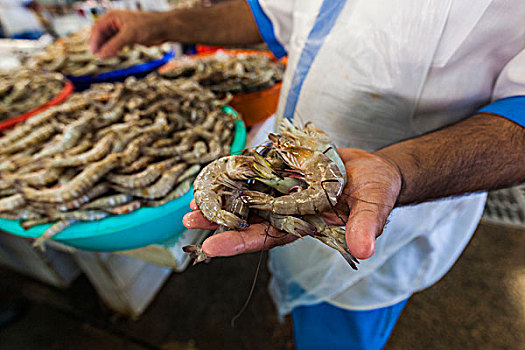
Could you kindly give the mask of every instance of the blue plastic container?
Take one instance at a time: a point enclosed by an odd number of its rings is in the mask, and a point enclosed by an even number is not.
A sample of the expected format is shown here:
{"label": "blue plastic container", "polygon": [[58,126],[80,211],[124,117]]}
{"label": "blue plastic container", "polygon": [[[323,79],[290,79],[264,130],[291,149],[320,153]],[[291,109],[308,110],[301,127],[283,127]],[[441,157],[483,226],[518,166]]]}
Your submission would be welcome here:
{"label": "blue plastic container", "polygon": [[171,51],[164,54],[162,58],[127,68],[119,69],[94,75],[89,74],[89,75],[76,76],[68,75],[67,78],[75,85],[75,91],[82,91],[90,87],[91,84],[107,82],[122,82],[128,77],[133,76],[139,78],[141,78],[154,71],[158,68],[166,63],[174,57],[174,53]]}
{"label": "blue plastic container", "polygon": [[[185,228],[182,224],[182,218],[190,210],[189,205],[193,197],[193,187],[185,195],[162,206],[151,208],[142,208],[132,213],[109,217],[99,221],[77,223],[57,234],[52,239],[60,243],[80,249],[93,251],[108,252],[134,249],[157,243],[161,243],[169,239],[173,239],[184,232]],[[38,238],[53,224],[44,224],[33,227],[25,231],[20,225],[20,220],[9,220],[0,218],[0,229],[14,235],[29,238]],[[242,120],[236,120],[235,125],[235,134],[231,149],[232,154],[240,153],[246,146],[246,129]],[[224,111],[228,113],[237,114],[231,107],[225,107]]]}

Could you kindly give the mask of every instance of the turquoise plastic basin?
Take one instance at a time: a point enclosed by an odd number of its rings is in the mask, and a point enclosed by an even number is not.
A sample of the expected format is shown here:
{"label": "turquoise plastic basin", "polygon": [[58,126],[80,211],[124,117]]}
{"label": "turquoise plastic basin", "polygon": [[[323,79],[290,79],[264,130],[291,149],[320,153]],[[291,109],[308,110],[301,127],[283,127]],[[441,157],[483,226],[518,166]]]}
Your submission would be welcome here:
{"label": "turquoise plastic basin", "polygon": [[[186,230],[182,224],[182,218],[189,210],[189,205],[194,196],[192,187],[185,195],[162,206],[153,208],[143,208],[128,214],[109,217],[99,221],[77,223],[57,234],[52,239],[60,243],[80,249],[93,251],[108,252],[134,249],[156,243],[161,243],[168,239],[172,239]],[[42,235],[52,224],[46,224],[35,226],[28,230],[24,230],[20,225],[20,220],[9,220],[0,218],[0,229],[14,235],[29,238],[36,238]],[[236,120],[235,125],[235,133],[231,148],[231,154],[240,153],[246,146],[246,129],[242,120]],[[224,112],[238,115],[231,107],[225,107]]]}

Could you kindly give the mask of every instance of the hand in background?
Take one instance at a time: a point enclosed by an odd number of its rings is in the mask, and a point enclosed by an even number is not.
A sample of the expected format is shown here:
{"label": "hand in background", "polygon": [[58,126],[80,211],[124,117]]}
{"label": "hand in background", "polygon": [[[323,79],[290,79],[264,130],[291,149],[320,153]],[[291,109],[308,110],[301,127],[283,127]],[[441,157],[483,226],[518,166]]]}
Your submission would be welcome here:
{"label": "hand in background", "polygon": [[162,19],[167,13],[140,12],[125,10],[115,10],[107,13],[96,22],[91,31],[90,46],[92,52],[99,54],[101,58],[109,57],[115,55],[119,50],[128,45],[136,43],[146,45],[160,44],[163,40],[163,34],[165,22]]}
{"label": "hand in background", "polygon": [[[347,184],[336,207],[337,216],[333,210],[322,214],[328,224],[342,226],[341,218],[346,221],[346,240],[350,251],[357,259],[365,259],[371,257],[375,250],[375,240],[382,232],[387,219],[395,204],[401,189],[401,176],[399,170],[394,164],[375,154],[356,149],[345,148],[338,151],[345,165],[347,173]],[[203,242],[203,250],[209,256],[228,256],[257,251],[293,242],[298,237],[288,234],[280,233],[266,222],[254,222],[247,229],[240,231],[227,231],[210,237]],[[183,222],[187,228],[216,229],[217,225],[206,220],[193,201],[190,208],[194,211],[185,215]]]}

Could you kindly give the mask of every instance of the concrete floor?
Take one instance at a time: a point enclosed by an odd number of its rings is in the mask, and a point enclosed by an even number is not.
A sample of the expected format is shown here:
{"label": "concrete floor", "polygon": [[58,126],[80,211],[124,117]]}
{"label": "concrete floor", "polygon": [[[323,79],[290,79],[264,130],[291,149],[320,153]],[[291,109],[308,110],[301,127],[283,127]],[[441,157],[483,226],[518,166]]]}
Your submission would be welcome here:
{"label": "concrete floor", "polygon": [[[292,326],[288,319],[282,325],[277,321],[275,310],[266,289],[269,276],[265,267],[260,274],[254,294],[246,311],[237,321],[234,329],[229,322],[241,307],[249,292],[259,256],[255,254],[228,259],[218,259],[207,265],[198,265],[181,274],[173,274],[154,302],[142,317],[136,321],[121,318],[111,312],[100,303],[95,292],[85,277],[80,277],[67,291],[57,290],[7,270],[0,269],[0,286],[11,290],[13,296],[23,295],[30,308],[21,320],[0,331],[0,349],[131,349],[168,349],[292,349]],[[525,231],[490,225],[481,225],[463,255],[447,276],[434,286],[412,297],[402,315],[386,348],[395,350],[408,349],[525,349]]]}

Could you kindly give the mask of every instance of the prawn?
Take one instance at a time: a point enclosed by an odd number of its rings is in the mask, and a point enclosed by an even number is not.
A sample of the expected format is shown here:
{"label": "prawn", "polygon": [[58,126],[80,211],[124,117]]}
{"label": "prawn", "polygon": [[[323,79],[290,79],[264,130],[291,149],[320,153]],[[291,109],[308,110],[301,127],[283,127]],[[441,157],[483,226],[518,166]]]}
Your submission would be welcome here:
{"label": "prawn", "polygon": [[134,173],[143,169],[151,162],[154,158],[150,156],[142,156],[129,165],[123,168],[119,169],[118,170],[118,174],[129,174]]}
{"label": "prawn", "polygon": [[123,156],[116,154],[111,154],[100,161],[93,163],[88,166],[79,174],[66,184],[58,188],[46,189],[39,190],[28,187],[22,187],[21,191],[24,197],[31,200],[55,203],[60,203],[68,201],[78,197],[82,195],[106,174],[114,168],[119,165],[119,161]]}
{"label": "prawn", "polygon": [[38,238],[33,242],[32,247],[38,248],[42,251],[45,251],[45,242],[57,234],[73,224],[79,220],[72,218],[68,218],[70,219],[61,220],[56,223],[46,230],[43,235]]}
{"label": "prawn", "polygon": [[105,208],[104,210],[111,214],[120,215],[127,214],[131,212],[135,211],[141,208],[141,203],[138,199],[134,201],[130,202],[122,205],[109,208]]}
{"label": "prawn", "polygon": [[125,204],[130,202],[133,200],[133,196],[126,194],[115,194],[117,195],[112,195],[100,198],[82,206],[82,209],[103,209],[107,207],[112,207]]}
{"label": "prawn", "polygon": [[0,154],[8,154],[13,153],[19,151],[46,140],[50,137],[55,133],[55,126],[52,124],[48,124],[44,126],[35,130],[28,135],[11,144],[0,150]]}
{"label": "prawn", "polygon": [[220,193],[224,188],[242,189],[242,185],[238,184],[233,180],[248,180],[256,176],[252,168],[252,158],[245,156],[229,156],[218,159],[207,165],[199,174],[194,182],[194,197],[197,205],[206,219],[215,223],[232,228],[244,228],[248,226],[247,222],[229,211],[222,209],[222,201]]}
{"label": "prawn", "polygon": [[127,188],[120,186],[114,186],[114,188],[121,192],[130,194],[134,196],[149,199],[153,199],[162,197],[166,195],[177,181],[179,176],[182,174],[186,167],[186,164],[178,164],[168,170],[161,176],[159,180],[152,185],[148,187],[140,188]]}
{"label": "prawn", "polygon": [[279,154],[292,169],[298,172],[301,179],[306,183],[308,187],[300,191],[276,198],[268,194],[260,192],[248,190],[243,191],[241,195],[251,208],[266,211],[270,211],[277,214],[288,215],[298,215],[315,214],[323,212],[330,209],[336,204],[339,197],[342,193],[346,180],[335,163],[322,153],[305,148],[296,146],[283,146],[277,150]]}
{"label": "prawn", "polygon": [[80,208],[83,204],[87,203],[92,199],[97,197],[105,193],[109,190],[109,184],[105,182],[95,185],[95,186],[83,195],[79,197],[64,203],[58,205],[57,210],[65,212],[74,209]]}
{"label": "prawn", "polygon": [[13,183],[17,181],[24,184],[32,186],[44,186],[52,183],[58,180],[62,172],[62,169],[44,169],[33,172],[18,174],[16,173],[12,175],[6,177],[6,179],[12,179]]}
{"label": "prawn", "polygon": [[10,211],[22,207],[26,202],[25,198],[20,194],[16,194],[11,196],[0,199],[0,212],[6,211]]}
{"label": "prawn", "polygon": [[64,158],[58,158],[50,159],[45,162],[45,167],[71,167],[86,164],[98,160],[107,155],[111,148],[113,142],[114,134],[108,134],[96,143],[92,149],[86,152],[74,155],[70,157]]}
{"label": "prawn", "polygon": [[145,201],[145,205],[151,207],[155,207],[163,205],[172,200],[179,198],[190,190],[192,182],[193,182],[193,178],[189,178],[179,183],[171,192],[170,192],[165,196],[159,200],[154,201],[154,200]]}
{"label": "prawn", "polygon": [[120,186],[128,188],[136,188],[143,187],[147,186],[153,182],[167,169],[168,169],[177,163],[177,159],[173,158],[147,166],[145,170],[136,174],[128,175],[119,175],[109,174],[107,177],[108,180]]}
{"label": "prawn", "polygon": [[44,149],[40,152],[31,157],[36,160],[59,153],[63,152],[69,149],[75,145],[78,141],[84,131],[90,126],[90,122],[96,117],[96,114],[88,112],[85,112],[85,114],[77,120],[70,124],[65,128],[63,132],[50,147]]}

